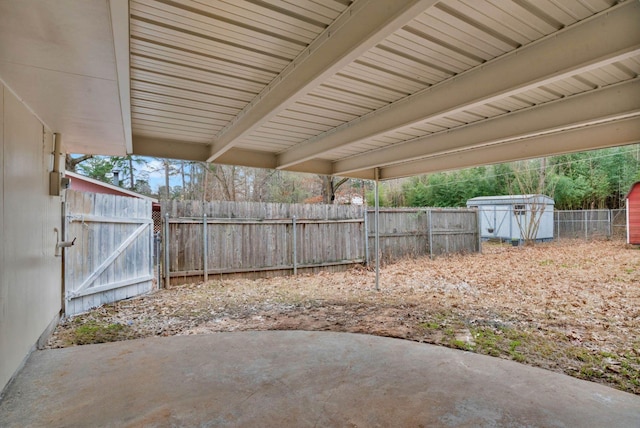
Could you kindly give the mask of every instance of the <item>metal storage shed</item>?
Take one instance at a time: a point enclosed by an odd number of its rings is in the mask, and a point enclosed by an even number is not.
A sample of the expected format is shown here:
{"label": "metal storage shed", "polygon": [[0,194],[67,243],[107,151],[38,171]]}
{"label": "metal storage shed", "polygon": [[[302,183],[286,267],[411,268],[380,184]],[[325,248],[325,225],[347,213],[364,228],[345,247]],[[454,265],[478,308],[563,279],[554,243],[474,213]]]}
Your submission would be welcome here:
{"label": "metal storage shed", "polygon": [[636,182],[632,186],[626,197],[627,225],[627,243],[630,244],[640,245],[640,182]]}
{"label": "metal storage shed", "polygon": [[542,195],[529,194],[524,195],[489,196],[473,198],[467,201],[467,207],[479,208],[480,216],[481,239],[523,240],[527,238],[527,227],[533,216],[539,216],[539,226],[535,237],[536,241],[544,241],[554,239],[554,200],[548,196]]}

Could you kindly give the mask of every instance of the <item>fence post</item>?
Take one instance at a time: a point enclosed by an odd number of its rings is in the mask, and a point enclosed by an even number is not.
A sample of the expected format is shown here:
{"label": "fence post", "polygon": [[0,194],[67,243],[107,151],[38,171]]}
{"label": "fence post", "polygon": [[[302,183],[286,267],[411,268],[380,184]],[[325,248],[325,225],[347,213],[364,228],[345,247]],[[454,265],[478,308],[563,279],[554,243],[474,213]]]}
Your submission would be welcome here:
{"label": "fence post", "polygon": [[170,239],[169,232],[170,234],[169,217],[169,213],[165,213],[165,221],[164,252],[164,266],[165,284],[165,288],[169,288],[170,284],[170,267],[169,265],[170,261],[170,257],[169,253],[170,243],[169,244]]}
{"label": "fence post", "polygon": [[611,239],[612,237],[613,226],[612,225],[612,211],[610,208],[608,211],[608,222],[609,226],[608,231],[608,239]]}
{"label": "fence post", "polygon": [[154,274],[154,259],[155,243],[155,239],[153,219],[152,218],[152,222],[149,226],[149,256],[150,254],[149,261],[149,273],[152,277]]}
{"label": "fence post", "polygon": [[480,222],[481,222],[480,214],[480,210],[476,208],[476,229],[478,236],[478,253],[482,253],[482,233],[481,226]]}
{"label": "fence post", "polygon": [[588,232],[587,215],[587,210],[584,210],[583,213],[583,217],[585,232],[585,241],[589,240],[588,239]]}
{"label": "fence post", "polygon": [[296,218],[294,215],[292,218],[292,240],[293,242],[292,247],[293,271],[293,276],[297,275],[297,243],[296,222]]}
{"label": "fence post", "polygon": [[430,208],[427,212],[428,218],[428,232],[429,252],[430,257],[432,260],[434,256],[433,253],[433,238],[432,229],[433,231],[432,222],[432,211]]}
{"label": "fence post", "polygon": [[155,262],[156,262],[157,278],[157,283],[158,289],[162,289],[162,269],[161,271],[162,263],[161,259],[162,239],[162,234],[160,231],[154,234],[154,253],[156,257]]}
{"label": "fence post", "polygon": [[365,262],[365,266],[369,266],[369,248],[368,221],[368,212],[366,206],[364,206],[364,212],[363,216],[364,222],[364,251],[365,253],[364,258]]}
{"label": "fence post", "polygon": [[203,274],[204,282],[208,282],[208,228],[207,215],[205,211],[203,214]]}

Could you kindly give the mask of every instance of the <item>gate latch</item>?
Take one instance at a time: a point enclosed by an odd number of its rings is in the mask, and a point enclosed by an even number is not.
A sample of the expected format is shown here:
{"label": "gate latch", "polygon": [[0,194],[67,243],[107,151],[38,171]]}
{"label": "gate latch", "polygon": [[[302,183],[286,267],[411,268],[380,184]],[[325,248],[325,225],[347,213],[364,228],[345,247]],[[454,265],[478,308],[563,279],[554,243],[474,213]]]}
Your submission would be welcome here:
{"label": "gate latch", "polygon": [[59,238],[59,232],[57,228],[54,228],[54,232],[56,233],[56,243],[55,256],[57,257],[61,256],[60,250],[58,249],[63,248],[65,248],[70,247],[74,245],[76,240],[75,236],[72,241],[60,241]]}

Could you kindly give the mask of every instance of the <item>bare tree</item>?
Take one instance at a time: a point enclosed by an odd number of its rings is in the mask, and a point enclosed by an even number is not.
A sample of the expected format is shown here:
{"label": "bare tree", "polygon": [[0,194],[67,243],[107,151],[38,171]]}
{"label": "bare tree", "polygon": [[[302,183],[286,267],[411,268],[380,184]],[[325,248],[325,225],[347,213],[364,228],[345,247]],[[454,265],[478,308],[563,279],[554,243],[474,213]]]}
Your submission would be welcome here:
{"label": "bare tree", "polygon": [[66,154],[65,159],[65,167],[66,171],[74,172],[74,173],[78,171],[76,171],[76,167],[81,163],[94,157],[93,155],[85,155],[77,157],[73,157],[69,154]]}
{"label": "bare tree", "polygon": [[546,158],[541,158],[539,169],[534,167],[537,161],[519,162],[515,163],[513,168],[514,178],[509,186],[511,194],[517,194],[515,193],[532,196],[524,201],[521,206],[514,205],[514,216],[525,245],[534,245],[537,237],[542,217],[548,205],[545,198],[541,197],[546,195],[553,198],[554,190],[554,186],[549,186],[546,182]]}
{"label": "bare tree", "polygon": [[337,190],[341,186],[347,182],[349,178],[339,178],[332,176],[325,176],[323,175],[318,177],[320,177],[322,181],[322,193],[323,203],[328,204],[333,204],[335,200]]}
{"label": "bare tree", "polygon": [[133,156],[129,155],[127,158],[128,166],[129,178],[130,182],[129,185],[130,190],[135,190],[134,169],[133,160]]}

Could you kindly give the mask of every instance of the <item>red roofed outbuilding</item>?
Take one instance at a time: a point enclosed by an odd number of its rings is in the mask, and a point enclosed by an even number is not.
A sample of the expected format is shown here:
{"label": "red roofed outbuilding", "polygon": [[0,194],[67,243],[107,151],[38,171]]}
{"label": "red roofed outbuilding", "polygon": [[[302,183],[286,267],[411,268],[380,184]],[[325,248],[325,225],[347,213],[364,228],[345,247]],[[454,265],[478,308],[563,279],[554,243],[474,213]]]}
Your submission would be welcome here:
{"label": "red roofed outbuilding", "polygon": [[636,182],[632,186],[626,197],[627,219],[627,243],[630,244],[640,245],[640,182]]}
{"label": "red roofed outbuilding", "polygon": [[85,176],[68,171],[66,171],[65,176],[71,179],[70,189],[86,192],[109,194],[132,197],[148,200],[155,204],[159,203],[157,199],[126,189]]}
{"label": "red roofed outbuilding", "polygon": [[99,193],[138,198],[148,200],[152,202],[152,217],[154,221],[154,231],[158,233],[161,229],[161,206],[157,199],[123,188],[72,172],[66,170],[65,176],[71,179],[70,185],[69,189],[85,192]]}

